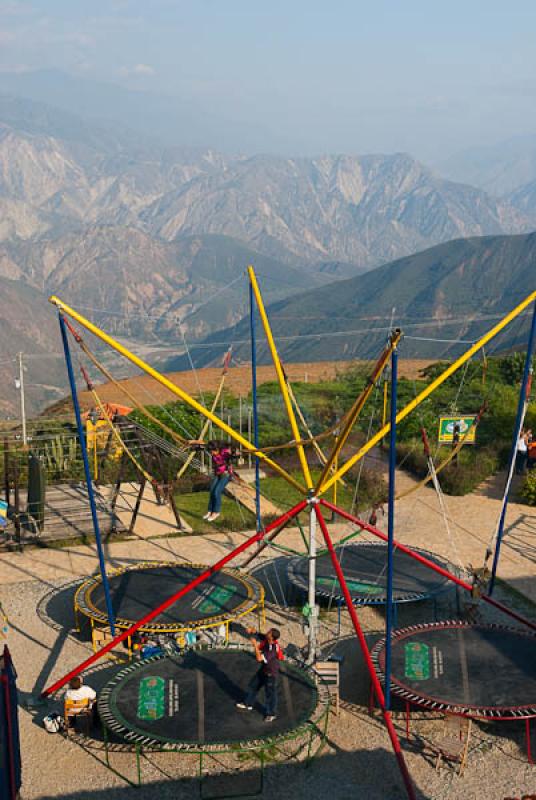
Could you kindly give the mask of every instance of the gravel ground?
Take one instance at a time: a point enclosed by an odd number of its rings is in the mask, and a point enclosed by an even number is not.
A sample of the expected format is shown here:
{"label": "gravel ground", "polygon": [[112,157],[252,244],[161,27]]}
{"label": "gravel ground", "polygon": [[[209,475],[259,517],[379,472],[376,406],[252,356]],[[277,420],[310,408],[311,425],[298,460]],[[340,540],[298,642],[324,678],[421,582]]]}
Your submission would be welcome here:
{"label": "gravel ground", "polygon": [[[32,699],[53,679],[59,677],[87,656],[91,647],[73,631],[72,603],[73,583],[58,587],[44,580],[29,580],[0,587],[0,599],[10,620],[8,643],[18,671],[21,705],[20,720],[24,777],[22,800],[65,797],[74,800],[125,800],[130,796],[144,800],[188,799],[198,791],[195,761],[190,757],[178,758],[172,754],[152,756],[143,762],[144,786],[136,791],[105,766],[102,741],[97,733],[93,739],[48,734],[42,726],[42,716],[60,705],[49,702],[46,707],[32,707]],[[395,800],[406,797],[385,728],[379,715],[367,715],[368,677],[344,612],[341,635],[337,636],[337,612],[333,611],[322,615],[322,639],[328,648],[343,656],[340,717],[331,716],[327,745],[309,769],[294,761],[266,767],[267,794],[287,795],[296,800],[341,800],[352,797]],[[420,799],[518,798],[536,791],[536,770],[526,760],[523,724],[475,725],[468,766],[463,777],[448,767],[436,772],[434,758],[425,744],[439,735],[442,723],[423,713],[413,716],[411,741],[405,742],[403,716],[395,713],[395,723]],[[206,786],[207,792],[248,791],[258,779],[258,771],[249,759],[239,766],[223,761],[206,765],[212,773],[225,772]],[[271,605],[268,610],[268,623],[277,624],[283,630],[283,643],[304,644],[304,638],[297,612]],[[398,626],[434,620],[434,606],[430,602],[406,605],[399,610]],[[380,635],[384,622],[382,613],[368,608],[359,614],[371,642]],[[438,618],[456,617],[455,595],[452,590],[439,601]],[[110,660],[92,674],[88,682],[99,688],[117,668]],[[133,758],[130,752],[115,752],[112,761],[117,768],[133,775]],[[499,618],[487,609],[480,613],[485,621]],[[515,602],[524,613],[532,612],[519,598]]]}

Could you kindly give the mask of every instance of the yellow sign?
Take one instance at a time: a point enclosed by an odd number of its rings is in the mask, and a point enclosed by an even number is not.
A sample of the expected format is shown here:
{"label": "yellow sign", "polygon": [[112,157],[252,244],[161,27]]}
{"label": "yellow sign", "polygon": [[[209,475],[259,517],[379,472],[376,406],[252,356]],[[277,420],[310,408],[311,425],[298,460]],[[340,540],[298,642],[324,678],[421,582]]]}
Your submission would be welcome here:
{"label": "yellow sign", "polygon": [[474,444],[476,439],[476,434],[475,415],[467,416],[458,415],[456,416],[441,416],[439,421],[438,442],[441,444],[451,444],[464,439],[464,444]]}

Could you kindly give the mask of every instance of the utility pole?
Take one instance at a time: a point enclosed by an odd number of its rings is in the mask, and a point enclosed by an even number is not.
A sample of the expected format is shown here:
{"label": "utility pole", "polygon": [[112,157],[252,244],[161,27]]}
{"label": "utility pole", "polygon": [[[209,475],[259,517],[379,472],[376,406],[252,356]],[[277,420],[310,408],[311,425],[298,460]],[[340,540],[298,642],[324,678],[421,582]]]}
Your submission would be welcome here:
{"label": "utility pole", "polygon": [[22,424],[23,445],[27,446],[27,435],[26,422],[25,403],[24,380],[23,353],[19,352],[18,356],[19,360],[19,371],[18,388],[20,391],[20,401]]}

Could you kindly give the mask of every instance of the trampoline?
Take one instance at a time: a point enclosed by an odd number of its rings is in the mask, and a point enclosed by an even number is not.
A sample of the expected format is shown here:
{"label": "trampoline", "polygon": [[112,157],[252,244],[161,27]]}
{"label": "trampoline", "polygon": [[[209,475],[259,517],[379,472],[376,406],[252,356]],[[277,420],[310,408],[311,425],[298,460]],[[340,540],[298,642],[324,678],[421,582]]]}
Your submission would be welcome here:
{"label": "trampoline", "polygon": [[203,754],[226,753],[239,754],[246,751],[256,751],[261,769],[268,752],[272,760],[278,752],[287,757],[292,756],[281,747],[291,741],[296,753],[306,746],[311,757],[314,737],[325,739],[329,708],[329,693],[323,685],[317,686],[312,671],[285,660],[281,665],[277,719],[269,725],[263,721],[262,691],[252,712],[239,711],[234,704],[243,699],[248,682],[258,668],[251,646],[193,647],[176,656],[163,655],[136,662],[121,670],[99,693],[98,707],[107,749],[110,733],[133,746],[138,762],[138,783],[141,783],[140,754],[145,751],[169,751],[200,755],[200,775]]}
{"label": "trampoline", "polygon": [[[392,637],[391,691],[408,702],[435,711],[482,719],[510,720],[515,719],[529,719],[536,716],[536,634],[495,624],[474,624],[458,621],[448,621],[414,626],[394,631]],[[372,657],[378,673],[385,680],[385,638],[373,646]]]}
{"label": "trampoline", "polygon": [[[335,549],[343,570],[354,605],[382,605],[386,603],[387,580],[387,544],[374,542],[362,542],[344,545]],[[395,603],[411,602],[431,598],[448,589],[450,584],[449,579],[435,572],[406,553],[395,548],[394,553],[394,568],[393,599]],[[331,561],[329,553],[323,553],[316,559],[316,597],[343,604],[344,598]],[[290,582],[304,592],[308,590],[308,578],[309,560],[306,555],[291,559],[288,568],[288,577]],[[452,566],[434,554],[422,549],[414,548],[414,552],[418,553],[442,568],[452,571]]]}
{"label": "trampoline", "polygon": [[[190,631],[225,626],[227,636],[230,623],[256,610],[262,620],[264,605],[264,589],[258,581],[233,569],[222,569],[182,597],[150,622],[139,629],[144,632],[155,634],[178,634]],[[207,569],[205,565],[173,562],[144,562],[118,570],[108,576],[116,627],[125,629],[130,627],[141,618]],[[95,576],[81,584],[74,596],[75,615],[79,629],[79,613],[89,619],[92,627],[96,624],[103,626],[108,626],[104,589],[101,577]]]}

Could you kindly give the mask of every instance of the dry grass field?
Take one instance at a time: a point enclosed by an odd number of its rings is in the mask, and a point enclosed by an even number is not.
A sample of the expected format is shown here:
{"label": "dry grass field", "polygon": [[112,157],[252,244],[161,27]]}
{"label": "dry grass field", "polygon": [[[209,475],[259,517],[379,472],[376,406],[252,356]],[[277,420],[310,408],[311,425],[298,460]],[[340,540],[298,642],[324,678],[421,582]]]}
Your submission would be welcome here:
{"label": "dry grass field", "polygon": [[[373,362],[332,361],[286,364],[285,369],[291,381],[315,382],[333,379],[339,374],[359,364],[365,366]],[[173,372],[166,375],[169,379],[190,394],[198,396],[202,392],[212,392],[216,390],[221,379],[222,371],[218,366],[194,371]],[[172,393],[149,376],[143,375],[137,377],[127,378],[118,382],[120,386],[125,386],[141,404],[160,404],[172,401],[175,397]],[[251,370],[248,364],[229,369],[226,380],[226,388],[235,395],[247,395],[251,388]],[[103,402],[131,405],[128,395],[112,383],[104,383],[98,387],[98,394]],[[407,360],[401,362],[399,368],[401,377],[412,379],[419,377],[421,370],[432,362],[428,360]],[[275,368],[271,365],[258,367],[258,380],[260,384],[276,380]],[[80,392],[81,405],[85,411],[93,406],[94,402],[90,392]],[[66,410],[63,403],[62,410]]]}

